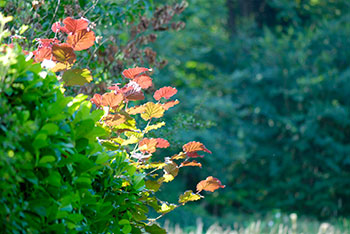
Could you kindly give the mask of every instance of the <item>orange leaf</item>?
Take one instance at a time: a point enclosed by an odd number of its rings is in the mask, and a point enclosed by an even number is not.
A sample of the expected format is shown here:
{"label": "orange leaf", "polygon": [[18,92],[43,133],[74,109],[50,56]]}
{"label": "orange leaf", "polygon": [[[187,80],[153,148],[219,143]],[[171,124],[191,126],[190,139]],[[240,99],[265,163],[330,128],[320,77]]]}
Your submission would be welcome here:
{"label": "orange leaf", "polygon": [[165,110],[167,110],[172,107],[178,104],[180,102],[177,100],[173,101],[170,101],[163,104],[162,105]]}
{"label": "orange leaf", "polygon": [[152,86],[152,78],[146,75],[141,75],[137,77],[132,81],[134,81],[138,84],[139,84],[142,89],[146,89]]}
{"label": "orange leaf", "polygon": [[139,142],[139,148],[141,148],[141,150],[140,151],[144,153],[146,152],[150,153],[154,153],[156,150],[157,140],[153,138],[149,139],[150,138],[144,138],[143,140]]}
{"label": "orange leaf", "polygon": [[181,163],[180,167],[189,166],[195,166],[202,167],[202,164],[197,162],[198,161],[193,160],[195,161],[188,161]]}
{"label": "orange leaf", "polygon": [[198,192],[202,191],[202,190],[214,192],[216,190],[220,188],[224,188],[226,186],[221,184],[220,180],[211,176],[210,176],[205,179],[207,180],[203,180],[198,183],[196,188]]}
{"label": "orange leaf", "polygon": [[156,138],[157,143],[156,147],[159,148],[166,148],[170,146],[169,142],[167,140],[160,138]]}
{"label": "orange leaf", "polygon": [[95,35],[93,31],[88,31],[85,29],[78,31],[71,35],[68,35],[67,42],[68,44],[72,46],[74,50],[79,51],[90,48],[90,47],[94,45],[95,37]]}
{"label": "orange leaf", "polygon": [[160,118],[162,117],[164,113],[164,109],[160,103],[156,104],[151,102],[147,102],[149,103],[144,104],[145,110],[145,112],[141,114],[141,116],[145,121],[149,120],[153,118]]}
{"label": "orange leaf", "polygon": [[69,44],[64,43],[62,44],[54,44],[52,47],[52,53],[54,57],[54,60],[59,62],[62,63],[67,63],[71,65],[76,61],[76,56],[73,49]]}
{"label": "orange leaf", "polygon": [[115,92],[110,92],[102,95],[102,105],[105,106],[111,106],[109,107],[114,108],[118,106],[123,100],[123,95],[119,93],[117,94],[113,93]]}
{"label": "orange leaf", "polygon": [[161,88],[155,92],[153,97],[158,101],[162,98],[168,99],[177,93],[177,89],[170,87],[165,87]]}
{"label": "orange leaf", "polygon": [[64,27],[60,27],[60,31],[61,30],[67,33],[71,33],[73,34],[78,31],[87,29],[88,27],[89,22],[87,20],[83,19],[77,19],[77,20],[70,17],[68,17],[64,19],[63,22],[65,25]]}
{"label": "orange leaf", "polygon": [[41,62],[45,59],[50,60],[52,57],[52,49],[48,47],[43,47],[39,48],[35,51],[33,53],[35,57],[35,62]]}
{"label": "orange leaf", "polygon": [[130,68],[123,71],[122,73],[126,78],[133,79],[135,78],[142,73],[150,70],[150,69],[142,67],[136,67],[134,68]]}
{"label": "orange leaf", "polygon": [[98,107],[102,105],[102,96],[99,94],[94,94],[93,98],[90,99],[90,101]]}
{"label": "orange leaf", "polygon": [[117,126],[125,122],[126,120],[126,116],[121,114],[108,114],[107,116],[103,118],[104,122],[105,123],[107,124],[105,125],[112,126]]}
{"label": "orange leaf", "polygon": [[134,106],[136,107],[131,107],[126,110],[127,113],[131,115],[140,114],[144,112],[145,111],[145,107],[143,106]]}
{"label": "orange leaf", "polygon": [[199,151],[203,151],[211,154],[212,152],[205,147],[202,143],[193,141],[191,142],[190,142],[184,145],[183,148],[184,152],[189,153],[193,153]]}

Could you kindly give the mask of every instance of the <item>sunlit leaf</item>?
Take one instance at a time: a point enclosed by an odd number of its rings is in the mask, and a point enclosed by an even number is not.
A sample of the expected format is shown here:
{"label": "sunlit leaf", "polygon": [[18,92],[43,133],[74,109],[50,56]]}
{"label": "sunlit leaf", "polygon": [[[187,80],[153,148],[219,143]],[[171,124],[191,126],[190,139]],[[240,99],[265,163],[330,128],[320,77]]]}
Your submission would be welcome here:
{"label": "sunlit leaf", "polygon": [[131,115],[140,114],[144,112],[145,111],[145,107],[143,106],[134,106],[136,107],[131,107],[127,109],[126,110],[127,113]]}
{"label": "sunlit leaf", "polygon": [[187,161],[180,164],[180,167],[189,166],[195,166],[202,167],[202,164],[197,162],[198,161],[193,160],[195,161]]}
{"label": "sunlit leaf", "polygon": [[198,183],[196,188],[199,192],[203,190],[213,192],[216,190],[220,188],[224,188],[226,186],[221,184],[220,180],[211,176],[207,177],[206,180],[203,180]]}
{"label": "sunlit leaf", "polygon": [[184,193],[185,194],[180,195],[179,199],[179,203],[183,203],[184,204],[190,201],[194,201],[202,199],[200,198],[202,197],[198,194],[193,193],[193,191],[191,190],[189,190]]}
{"label": "sunlit leaf", "polygon": [[139,147],[140,151],[150,153],[154,153],[156,150],[157,140],[153,138],[149,139],[150,138],[144,138],[143,140],[139,142]]}
{"label": "sunlit leaf", "polygon": [[161,122],[151,125],[147,126],[144,130],[145,133],[148,133],[149,131],[158,129],[165,125],[165,122]]}
{"label": "sunlit leaf", "polygon": [[76,61],[76,56],[73,49],[69,44],[64,43],[62,44],[54,44],[52,47],[52,53],[54,57],[54,60],[59,62],[62,63],[67,63],[71,65]]}
{"label": "sunlit leaf", "polygon": [[116,126],[121,124],[125,122],[126,120],[126,116],[121,114],[110,114],[106,116],[103,119],[104,123],[109,126]]}
{"label": "sunlit leaf", "polygon": [[108,106],[112,108],[114,108],[118,107],[123,100],[124,98],[122,94],[121,93],[115,94],[114,92],[110,92],[102,95],[102,105],[104,106]]}
{"label": "sunlit leaf", "polygon": [[83,85],[92,81],[92,79],[91,72],[87,69],[71,69],[66,71],[65,71],[62,77],[62,78],[67,86],[79,85]]}
{"label": "sunlit leaf", "polygon": [[161,202],[161,205],[157,211],[157,212],[162,213],[167,213],[173,210],[177,207],[175,204],[169,204],[166,202]]}
{"label": "sunlit leaf", "polygon": [[86,30],[88,27],[89,22],[87,20],[83,19],[74,19],[70,17],[68,17],[63,20],[63,22],[64,26],[62,30],[62,26],[60,29],[65,32],[67,33],[71,33],[73,34],[77,32],[78,31],[82,30]]}
{"label": "sunlit leaf", "polygon": [[131,68],[127,69],[122,72],[123,76],[130,79],[134,79],[135,78],[139,75],[144,72],[149,71],[149,69],[148,68],[140,67],[134,67],[136,68]]}
{"label": "sunlit leaf", "polygon": [[164,109],[161,104],[157,104],[150,102],[149,102],[144,105],[145,109],[145,112],[141,114],[141,116],[145,121],[149,120],[153,118],[160,118],[162,117],[164,113]]}
{"label": "sunlit leaf", "polygon": [[35,57],[35,62],[41,62],[45,59],[49,60],[52,59],[52,49],[48,47],[41,47],[43,48],[39,48],[35,51],[33,51],[33,53]]}
{"label": "sunlit leaf", "polygon": [[94,45],[95,37],[95,35],[93,31],[88,31],[85,29],[83,30],[78,31],[71,35],[68,35],[67,39],[67,43],[72,46],[74,50],[79,51],[87,49]]}
{"label": "sunlit leaf", "polygon": [[178,104],[180,102],[177,100],[173,100],[175,101],[170,101],[163,104],[162,105],[165,110],[167,110],[172,107]]}
{"label": "sunlit leaf", "polygon": [[179,154],[175,155],[174,154],[171,158],[171,160],[178,160],[185,159],[186,158],[186,154],[182,153]]}
{"label": "sunlit leaf", "polygon": [[179,168],[176,163],[175,163],[171,161],[169,164],[168,162],[164,168],[164,170],[165,174],[163,175],[164,181],[165,182],[169,182],[173,180],[177,175],[179,170]]}
{"label": "sunlit leaf", "polygon": [[157,143],[156,147],[159,148],[166,148],[170,146],[169,142],[167,140],[160,138],[156,138]]}
{"label": "sunlit leaf", "polygon": [[202,157],[196,152],[199,151],[203,151],[209,153],[211,153],[202,143],[193,141],[188,143],[183,146],[183,150],[187,155],[188,156],[193,158],[198,157]]}
{"label": "sunlit leaf", "polygon": [[133,80],[133,81],[140,85],[141,88],[143,89],[147,89],[152,86],[152,78],[146,75],[141,75],[137,77]]}
{"label": "sunlit leaf", "polygon": [[153,96],[155,100],[159,101],[162,98],[168,99],[177,93],[177,89],[170,87],[163,87],[161,88],[155,92]]}
{"label": "sunlit leaf", "polygon": [[90,101],[98,107],[102,105],[102,95],[98,94],[94,94],[93,98],[90,99]]}

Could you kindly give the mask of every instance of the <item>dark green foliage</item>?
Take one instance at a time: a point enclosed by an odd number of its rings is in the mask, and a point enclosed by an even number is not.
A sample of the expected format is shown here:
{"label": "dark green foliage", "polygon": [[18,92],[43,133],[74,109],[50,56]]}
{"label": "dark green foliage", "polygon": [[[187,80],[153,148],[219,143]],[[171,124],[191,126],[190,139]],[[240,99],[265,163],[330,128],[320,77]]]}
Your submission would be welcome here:
{"label": "dark green foliage", "polygon": [[143,175],[136,173],[136,168],[128,163],[127,153],[120,151],[107,151],[101,146],[96,138],[105,135],[105,130],[95,125],[104,113],[100,110],[90,112],[91,104],[83,94],[75,97],[64,97],[55,75],[50,73],[46,75],[41,70],[40,64],[32,64],[32,61],[25,61],[25,56],[7,49],[7,53],[1,53],[0,120],[0,230],[12,233],[102,233],[110,232],[119,233],[139,233],[145,225],[139,221],[146,219],[147,208],[138,201],[141,192],[144,188]]}
{"label": "dark green foliage", "polygon": [[[318,1],[317,7],[310,8],[307,14],[310,20],[296,24],[285,25],[276,21],[273,26],[260,28],[252,21],[243,18],[235,35],[230,37],[221,13],[227,11],[224,0],[213,6],[206,1],[192,0],[187,15],[187,30],[159,39],[158,50],[166,54],[169,59],[169,66],[161,72],[165,83],[172,82],[181,90],[179,97],[182,102],[182,111],[192,115],[195,119],[213,121],[217,125],[207,130],[195,131],[182,130],[178,133],[179,139],[184,136],[204,142],[208,142],[208,148],[219,155],[219,159],[206,157],[206,168],[210,165],[216,168],[208,169],[217,176],[227,176],[224,181],[228,186],[218,194],[206,199],[208,211],[223,215],[235,208],[250,212],[280,209],[288,212],[292,211],[324,217],[350,214],[349,200],[350,188],[349,172],[350,140],[350,46],[350,31],[348,2],[344,1],[323,5],[324,1]],[[298,11],[298,15],[303,15],[305,8],[295,7],[280,9],[275,5],[287,1],[272,1],[279,15],[292,10]],[[195,179],[209,172],[192,173],[189,169],[187,183],[189,188]],[[195,105],[199,106],[198,110],[192,111]],[[316,12],[329,12],[323,15]],[[310,5],[307,0],[303,4]]]}

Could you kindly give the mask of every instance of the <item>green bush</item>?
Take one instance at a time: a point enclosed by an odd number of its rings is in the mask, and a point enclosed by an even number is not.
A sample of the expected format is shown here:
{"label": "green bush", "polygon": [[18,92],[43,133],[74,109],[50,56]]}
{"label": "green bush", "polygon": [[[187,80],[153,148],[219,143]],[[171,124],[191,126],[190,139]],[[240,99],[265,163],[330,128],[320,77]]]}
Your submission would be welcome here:
{"label": "green bush", "polygon": [[135,233],[142,226],[138,220],[145,219],[146,208],[141,206],[138,200],[139,194],[144,187],[143,176],[136,173],[136,168],[129,164],[125,152],[119,151],[106,152],[95,138],[105,135],[105,130],[94,125],[104,113],[100,110],[90,112],[91,104],[84,95],[79,95],[74,98],[64,96],[55,75],[41,70],[40,64],[34,64],[30,61],[25,61],[25,57],[16,50],[11,50],[7,48],[5,53],[1,53],[0,58],[1,83],[0,90],[1,95],[0,102],[0,139],[1,143],[0,152],[0,185],[1,189],[0,202],[1,230],[13,233],[68,233],[85,232],[100,233],[109,231],[114,232]]}

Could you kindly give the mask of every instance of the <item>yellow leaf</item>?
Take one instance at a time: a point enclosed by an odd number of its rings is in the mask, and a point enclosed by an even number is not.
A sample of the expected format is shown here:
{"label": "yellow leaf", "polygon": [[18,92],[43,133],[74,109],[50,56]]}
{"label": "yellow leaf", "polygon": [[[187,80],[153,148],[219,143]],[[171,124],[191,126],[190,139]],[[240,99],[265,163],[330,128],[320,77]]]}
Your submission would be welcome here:
{"label": "yellow leaf", "polygon": [[153,118],[161,118],[163,115],[165,110],[164,109],[161,104],[158,103],[156,104],[152,102],[149,102],[144,105],[145,109],[145,112],[141,114],[141,117],[145,120],[147,121]]}
{"label": "yellow leaf", "polygon": [[165,122],[159,122],[159,123],[151,125],[149,125],[149,126],[145,128],[144,132],[147,133],[152,130],[155,130],[160,128],[165,125]]}

